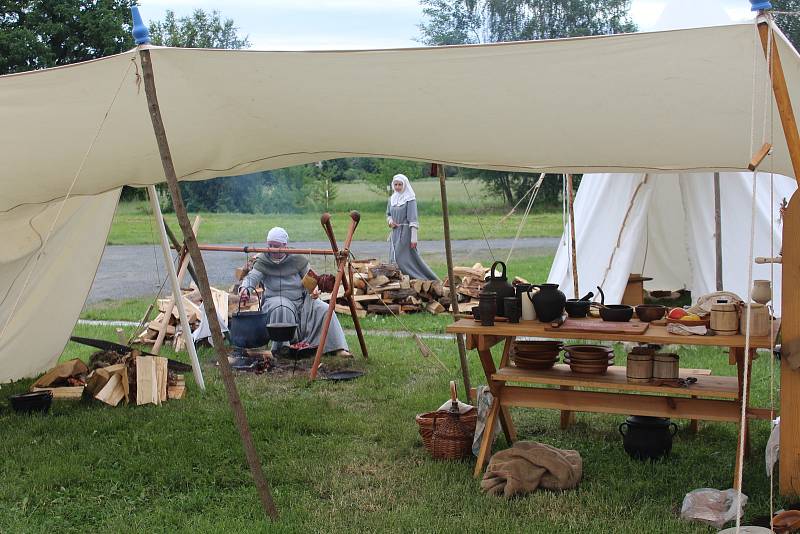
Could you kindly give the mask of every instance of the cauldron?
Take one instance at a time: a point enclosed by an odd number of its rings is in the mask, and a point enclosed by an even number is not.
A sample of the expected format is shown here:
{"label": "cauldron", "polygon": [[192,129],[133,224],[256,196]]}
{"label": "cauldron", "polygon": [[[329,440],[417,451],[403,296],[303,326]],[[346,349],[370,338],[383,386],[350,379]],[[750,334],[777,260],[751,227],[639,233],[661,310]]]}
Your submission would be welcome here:
{"label": "cauldron", "polygon": [[638,416],[629,416],[624,423],[619,424],[619,431],[623,438],[623,445],[625,450],[632,458],[642,460],[657,460],[669,454],[671,450],[673,437],[677,432],[677,425],[667,418]]}
{"label": "cauldron", "polygon": [[259,298],[259,311],[240,311],[240,305],[238,312],[232,315],[229,321],[229,327],[231,343],[236,347],[247,348],[256,348],[266,345],[269,341],[269,337],[267,329],[267,322],[268,312],[262,309],[262,304]]}

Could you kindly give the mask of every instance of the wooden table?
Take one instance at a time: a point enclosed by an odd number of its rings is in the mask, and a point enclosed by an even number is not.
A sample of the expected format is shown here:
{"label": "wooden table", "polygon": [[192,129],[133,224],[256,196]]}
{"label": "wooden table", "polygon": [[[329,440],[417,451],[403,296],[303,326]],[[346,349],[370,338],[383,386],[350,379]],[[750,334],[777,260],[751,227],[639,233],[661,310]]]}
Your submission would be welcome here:
{"label": "wooden table", "polygon": [[[573,412],[595,412],[691,419],[696,426],[696,420],[739,422],[741,413],[745,364],[745,339],[743,335],[727,336],[682,336],[667,333],[665,326],[652,325],[641,335],[597,332],[573,333],[547,329],[549,324],[536,321],[522,321],[518,324],[500,323],[487,327],[472,319],[462,319],[447,327],[446,332],[466,335],[467,350],[476,349],[494,399],[487,419],[474,476],[480,476],[491,450],[493,432],[499,416],[508,443],[516,441],[516,431],[508,409],[512,406],[561,410],[561,425],[564,429],[574,418]],[[665,386],[648,383],[628,383],[624,367],[613,365],[605,375],[574,374],[567,365],[559,364],[545,371],[521,369],[509,364],[510,351],[515,337],[612,341],[625,341],[641,343],[729,347],[729,363],[737,365],[737,377],[711,376],[707,370],[681,369],[680,377],[694,376],[698,381],[686,387]],[[751,337],[750,361],[755,357],[755,348],[770,348],[770,337]],[[748,418],[772,418],[770,410],[747,407]],[[493,346],[504,341],[505,346],[497,368],[490,351]],[[512,386],[508,383],[523,384],[527,386]],[[601,320],[586,318],[585,322]],[[747,427],[745,441],[747,447]]]}

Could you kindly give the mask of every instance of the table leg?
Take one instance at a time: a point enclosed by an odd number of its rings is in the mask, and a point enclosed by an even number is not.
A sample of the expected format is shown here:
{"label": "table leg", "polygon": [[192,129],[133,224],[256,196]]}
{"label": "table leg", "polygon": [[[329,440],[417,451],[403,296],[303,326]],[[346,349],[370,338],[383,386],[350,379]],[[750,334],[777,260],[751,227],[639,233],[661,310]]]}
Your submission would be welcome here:
{"label": "table leg", "polygon": [[[575,421],[575,412],[567,410],[562,410],[560,417],[560,428],[563,430],[569,428]],[[574,388],[571,386],[565,386],[561,385],[560,389],[567,390],[571,390]]]}
{"label": "table leg", "polygon": [[[496,370],[490,349],[483,346],[479,343],[478,353],[486,376],[487,382],[494,398],[499,399],[502,383],[493,381],[491,377],[496,371]],[[508,407],[502,406],[499,408],[501,425],[507,441],[510,444],[517,440],[516,430],[513,424]],[[507,364],[509,357],[511,346],[513,342],[513,338],[507,336],[501,360],[501,366]]]}
{"label": "table leg", "polygon": [[476,464],[474,471],[474,477],[477,478],[481,476],[484,467],[490,454],[492,445],[495,426],[500,409],[500,402],[498,398],[494,397],[486,420]]}
{"label": "table leg", "polygon": [[[699,428],[699,421],[696,419],[691,419],[688,428],[689,432],[693,433],[694,434],[698,432]],[[694,396],[691,396],[692,399],[696,399],[699,397],[692,395]]]}

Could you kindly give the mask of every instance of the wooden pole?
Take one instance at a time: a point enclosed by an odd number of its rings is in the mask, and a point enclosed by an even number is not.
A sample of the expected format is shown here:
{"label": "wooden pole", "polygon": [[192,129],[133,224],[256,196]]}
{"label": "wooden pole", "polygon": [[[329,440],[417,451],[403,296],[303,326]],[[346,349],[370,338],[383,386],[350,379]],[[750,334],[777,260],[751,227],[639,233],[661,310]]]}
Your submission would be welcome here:
{"label": "wooden pole", "polygon": [[[360,215],[357,211],[350,212],[351,220],[343,249],[337,256],[338,268],[331,294],[331,300],[325,316],[319,344],[310,373],[310,380],[315,380],[326,340],[332,318],[334,314],[336,296],[345,276],[345,266],[350,247],[355,230],[360,220]],[[321,220],[324,228],[326,217],[329,219],[330,215],[326,213],[322,216]]]}
{"label": "wooden pole", "polygon": [[[458,320],[459,312],[458,293],[455,281],[450,232],[445,170],[443,164],[435,164],[440,186],[440,192],[442,207],[442,214],[448,277],[450,284],[450,306],[454,321]],[[456,338],[459,354],[460,364],[465,391],[465,398],[471,401],[470,395],[471,389],[471,385],[465,343],[463,334],[457,334]]]}
{"label": "wooden pole", "polygon": [[[353,286],[352,281],[352,267],[348,257],[344,258],[346,271],[342,281],[345,291],[344,297],[348,302],[349,307],[363,357],[368,359],[368,351],[365,339],[362,331],[352,290]],[[326,213],[321,216],[321,224],[330,242],[332,251],[339,255],[338,245],[334,234],[332,225],[330,221],[330,214]],[[336,297],[332,293],[329,306],[333,306],[335,312]],[[353,210],[351,217],[360,219],[360,214]]]}
{"label": "wooden pole", "polygon": [[336,254],[332,250],[320,249],[307,249],[287,248],[265,247],[253,247],[241,245],[212,245],[198,244],[199,250],[204,251],[238,252],[251,253],[277,253],[292,254],[315,255],[322,255],[335,256]]}
{"label": "wooden pole", "polygon": [[148,49],[140,47],[139,51],[144,81],[145,93],[162,164],[177,217],[199,281],[199,288],[210,327],[212,338],[228,399],[234,416],[234,420],[242,441],[245,453],[263,508],[272,520],[278,519],[278,512],[274,502],[256,450],[245,412],[237,390],[216,311],[206,269],[182,199],[164,125],[159,107],[150,54]]}
{"label": "wooden pole", "polygon": [[[779,490],[782,495],[800,495],[800,371],[793,371],[784,357],[781,362],[780,386],[781,419],[779,473]],[[800,286],[800,205],[800,198],[794,195],[784,213],[782,288],[782,307],[781,330],[784,344],[800,338],[800,301],[796,288]],[[770,30],[768,22],[759,22],[758,28],[764,51],[771,59],[769,67],[774,95],[793,168],[795,179],[800,178],[800,138],[777,46],[774,40],[769,47]]]}
{"label": "wooden pole", "polygon": [[574,196],[572,174],[566,174],[567,189],[568,195],[568,209],[570,224],[571,254],[574,299],[580,299],[579,288],[578,273],[576,247],[574,209]]}
{"label": "wooden pole", "polygon": [[721,207],[720,174],[715,172],[713,181],[714,185],[715,221],[715,249],[716,253],[715,257],[716,263],[716,291],[723,291],[722,248]]}

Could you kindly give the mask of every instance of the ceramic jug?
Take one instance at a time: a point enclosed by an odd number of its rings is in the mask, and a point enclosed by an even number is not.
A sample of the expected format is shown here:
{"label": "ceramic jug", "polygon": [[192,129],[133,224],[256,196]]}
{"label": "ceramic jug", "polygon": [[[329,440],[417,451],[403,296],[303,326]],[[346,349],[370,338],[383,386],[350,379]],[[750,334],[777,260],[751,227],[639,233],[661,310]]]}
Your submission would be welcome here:
{"label": "ceramic jug", "polygon": [[[506,264],[501,261],[495,261],[490,268],[490,277],[483,287],[483,291],[490,291],[496,293],[497,307],[497,316],[505,317],[504,303],[504,299],[515,295],[515,291],[513,287],[508,281],[506,273]],[[497,275],[496,266],[499,265],[502,269],[501,274]]]}
{"label": "ceramic jug", "polygon": [[542,284],[540,285],[535,285],[539,290],[532,300],[535,311],[540,322],[550,322],[562,316],[566,300],[565,294],[558,289],[558,284]]}

